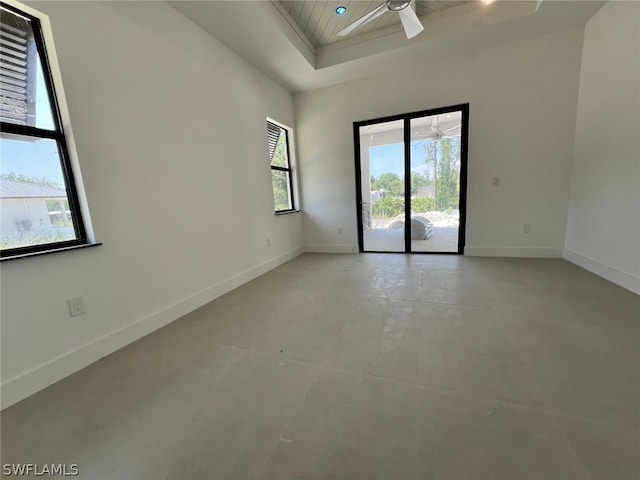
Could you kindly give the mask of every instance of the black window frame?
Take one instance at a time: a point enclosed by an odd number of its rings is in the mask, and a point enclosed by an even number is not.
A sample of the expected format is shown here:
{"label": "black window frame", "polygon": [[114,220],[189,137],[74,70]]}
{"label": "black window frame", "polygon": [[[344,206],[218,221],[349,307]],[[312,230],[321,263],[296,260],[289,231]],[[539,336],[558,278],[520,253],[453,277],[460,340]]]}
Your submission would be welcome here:
{"label": "black window frame", "polygon": [[[454,105],[413,112],[361,121],[353,122],[354,151],[356,190],[356,214],[358,229],[358,245],[360,253],[388,253],[393,254],[400,253],[417,255],[464,255],[466,236],[468,173],[469,127],[469,103]],[[411,249],[411,242],[410,229],[405,229],[405,239],[404,252],[377,251],[365,250],[363,226],[364,218],[362,207],[362,171],[360,161],[360,127],[381,123],[403,120],[404,172],[411,172],[411,120],[422,117],[455,112],[461,112],[460,164],[459,218],[458,239],[458,249],[454,252],[428,251],[415,251]],[[411,201],[405,201],[404,216],[406,225],[411,217]],[[411,182],[410,175],[405,174],[404,183],[405,192],[411,192]]]}
{"label": "black window frame", "polygon": [[284,132],[286,159],[287,167],[282,167],[273,165],[273,156],[270,152],[270,163],[271,173],[275,170],[288,173],[289,185],[289,201],[291,208],[279,210],[275,209],[275,197],[274,200],[274,210],[276,215],[294,212],[298,211],[295,206],[294,184],[293,177],[293,171],[291,163],[291,159],[289,133],[289,128],[275,122],[273,120],[267,119],[267,129],[269,132],[269,126],[272,126],[278,129],[282,132]]}
{"label": "black window frame", "polygon": [[61,168],[74,227],[75,239],[42,244],[17,247],[0,250],[0,260],[18,258],[35,254],[39,254],[65,250],[75,247],[89,246],[89,241],[85,225],[68,147],[58,100],[56,93],[46,45],[41,23],[39,18],[4,2],[0,2],[1,7],[14,14],[29,20],[32,29],[34,42],[36,47],[49,100],[54,126],[54,130],[49,130],[32,126],[0,121],[0,130],[3,134],[16,135],[33,138],[54,140],[57,145]]}

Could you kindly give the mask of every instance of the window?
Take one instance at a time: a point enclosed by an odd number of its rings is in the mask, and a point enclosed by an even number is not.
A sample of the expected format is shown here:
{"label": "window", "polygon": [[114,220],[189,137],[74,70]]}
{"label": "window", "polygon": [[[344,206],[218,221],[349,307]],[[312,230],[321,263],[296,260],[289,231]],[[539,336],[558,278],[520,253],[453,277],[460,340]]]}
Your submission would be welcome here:
{"label": "window", "polygon": [[0,257],[7,258],[83,245],[88,243],[61,118],[39,18],[0,1],[0,155]]}
{"label": "window", "polygon": [[269,156],[271,168],[274,203],[274,208],[276,213],[290,212],[295,211],[293,191],[293,177],[290,159],[290,154],[289,129],[275,123],[267,119],[267,129]]}

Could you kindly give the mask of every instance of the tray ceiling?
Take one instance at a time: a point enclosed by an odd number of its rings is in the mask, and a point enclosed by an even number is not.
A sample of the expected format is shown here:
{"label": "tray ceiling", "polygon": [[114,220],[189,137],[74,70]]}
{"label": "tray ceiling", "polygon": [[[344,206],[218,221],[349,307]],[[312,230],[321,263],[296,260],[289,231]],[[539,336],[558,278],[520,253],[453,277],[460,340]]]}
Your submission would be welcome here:
{"label": "tray ceiling", "polygon": [[[384,0],[343,0],[335,1],[283,0],[278,2],[284,9],[306,37],[311,45],[316,48],[329,45],[342,39],[335,34],[345,27],[382,4]],[[416,13],[420,17],[443,11],[456,6],[472,3],[472,0],[418,0],[415,4]],[[348,36],[352,38],[395,25],[400,29],[399,15],[388,12],[372,22]],[[346,14],[340,16],[335,13],[337,6],[343,6],[347,8]]]}
{"label": "tray ceiling", "polygon": [[[605,2],[601,0],[578,1],[548,0],[498,0],[486,6],[481,0],[461,1],[445,0],[417,1],[417,9],[425,31],[408,41],[395,13],[385,13],[380,21],[397,22],[390,25],[375,23],[368,27],[376,30],[360,32],[335,42],[335,34],[360,16],[382,4],[383,0],[343,0],[319,2],[312,0],[227,0],[169,0],[169,4],[199,25],[214,37],[292,92],[306,91],[392,71],[400,71],[416,62],[436,62],[448,56],[473,58],[482,50],[526,38],[583,26]],[[330,18],[338,3],[352,10],[340,20]],[[312,9],[308,14],[302,12],[304,6]],[[425,13],[424,7],[431,7],[431,13]],[[313,45],[307,35],[314,39],[318,46]]]}

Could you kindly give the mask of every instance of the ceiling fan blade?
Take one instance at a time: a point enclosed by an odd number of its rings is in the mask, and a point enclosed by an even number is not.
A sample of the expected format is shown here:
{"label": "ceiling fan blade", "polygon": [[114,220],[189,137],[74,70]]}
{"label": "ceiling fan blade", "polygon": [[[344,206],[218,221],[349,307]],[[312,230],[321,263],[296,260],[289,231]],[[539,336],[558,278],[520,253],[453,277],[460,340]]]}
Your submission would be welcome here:
{"label": "ceiling fan blade", "polygon": [[461,129],[461,125],[457,125],[444,131],[445,134],[448,134],[454,132],[455,130],[459,130]]}
{"label": "ceiling fan blade", "polygon": [[436,115],[431,118],[431,128],[432,132],[437,133],[439,132],[439,117]]}
{"label": "ceiling fan blade", "polygon": [[419,19],[416,14],[411,5],[410,5],[405,8],[399,11],[398,12],[400,16],[401,21],[406,34],[407,38],[410,39],[422,32],[424,29]]}
{"label": "ceiling fan blade", "polygon": [[337,36],[342,37],[347,35],[382,15],[383,14],[388,11],[387,5],[388,4],[384,3],[372,11],[366,14],[336,34]]}

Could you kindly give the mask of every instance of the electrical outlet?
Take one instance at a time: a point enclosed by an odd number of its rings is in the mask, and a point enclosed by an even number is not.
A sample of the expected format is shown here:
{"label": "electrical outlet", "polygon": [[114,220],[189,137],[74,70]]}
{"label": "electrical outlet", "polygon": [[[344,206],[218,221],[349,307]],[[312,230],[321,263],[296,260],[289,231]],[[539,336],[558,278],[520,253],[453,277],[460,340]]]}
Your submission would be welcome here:
{"label": "electrical outlet", "polygon": [[270,238],[266,238],[266,246],[269,247],[271,246],[271,242]]}
{"label": "electrical outlet", "polygon": [[342,227],[337,227],[337,234],[341,235],[343,232]]}
{"label": "electrical outlet", "polygon": [[500,182],[500,178],[498,177],[493,177],[492,182],[492,186],[496,187],[499,186]]}
{"label": "electrical outlet", "polygon": [[530,234],[531,232],[531,225],[527,224],[523,224],[522,230],[523,234]]}
{"label": "electrical outlet", "polygon": [[67,300],[70,316],[77,316],[85,313],[85,308],[84,303],[82,297],[75,297]]}

